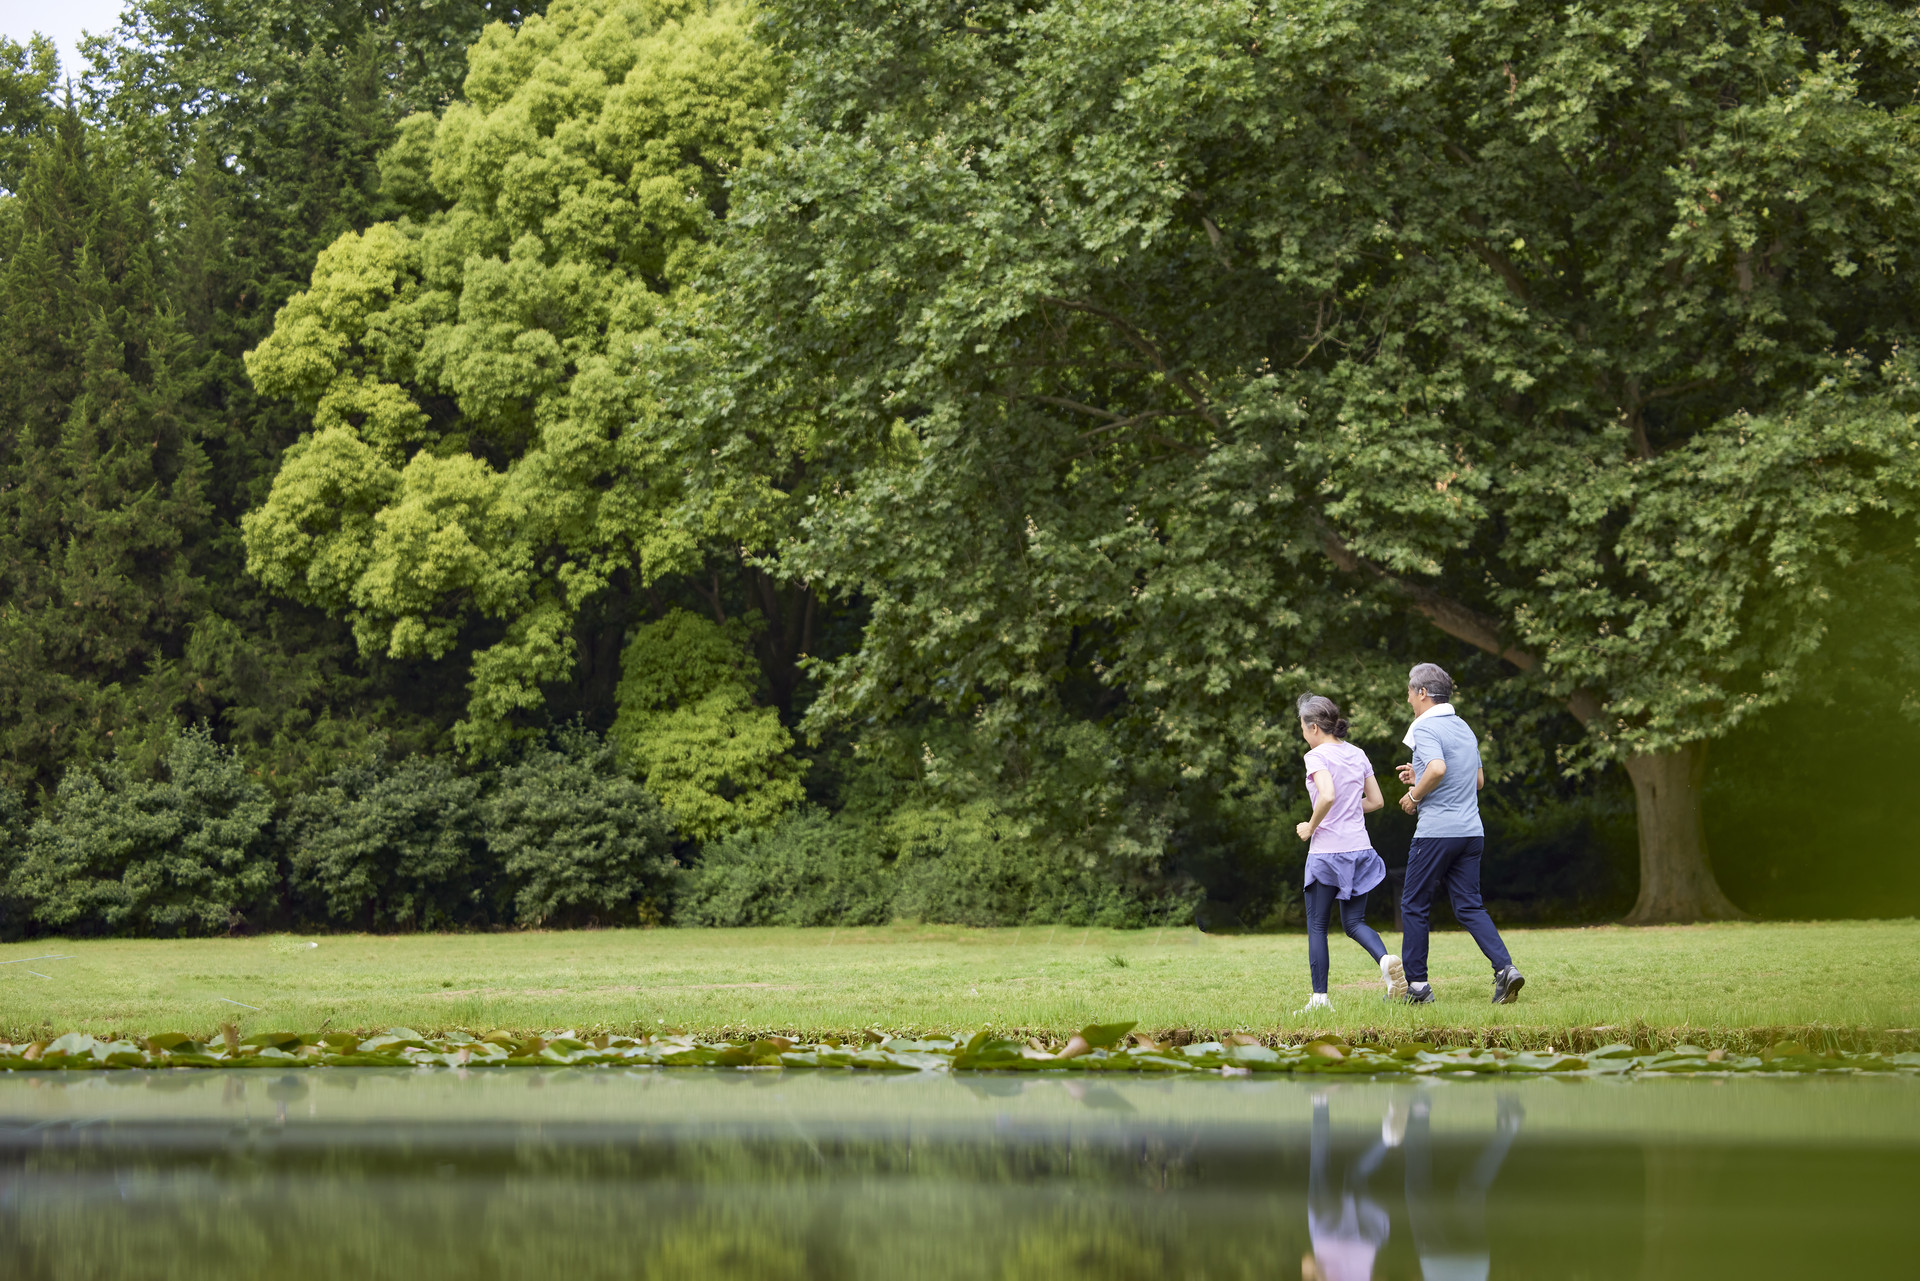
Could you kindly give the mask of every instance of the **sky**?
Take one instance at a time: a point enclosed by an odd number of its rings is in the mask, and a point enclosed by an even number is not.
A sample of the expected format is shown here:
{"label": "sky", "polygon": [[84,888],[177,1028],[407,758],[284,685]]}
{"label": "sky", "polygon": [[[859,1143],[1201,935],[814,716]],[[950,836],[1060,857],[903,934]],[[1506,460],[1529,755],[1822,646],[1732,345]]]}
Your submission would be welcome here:
{"label": "sky", "polygon": [[101,34],[115,26],[125,0],[0,0],[0,35],[22,43],[37,32],[51,37],[59,47],[63,74],[77,76],[82,69],[76,49],[82,32]]}

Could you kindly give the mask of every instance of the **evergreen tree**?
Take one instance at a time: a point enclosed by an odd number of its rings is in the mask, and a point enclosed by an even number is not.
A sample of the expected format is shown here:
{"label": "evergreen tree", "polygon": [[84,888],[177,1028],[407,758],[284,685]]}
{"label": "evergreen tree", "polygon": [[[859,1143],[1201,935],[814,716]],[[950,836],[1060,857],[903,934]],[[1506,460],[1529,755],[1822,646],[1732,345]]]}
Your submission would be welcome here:
{"label": "evergreen tree", "polygon": [[190,345],[165,300],[147,185],[113,159],[69,104],[25,167],[18,194],[0,207],[0,753],[0,786],[52,785],[70,757],[98,752],[143,723],[145,709],[165,700],[149,677],[178,650],[187,621],[204,608],[205,587],[193,568],[191,548],[207,523],[207,467],[180,367]]}
{"label": "evergreen tree", "polygon": [[465,76],[465,49],[488,21],[520,19],[522,7],[486,2],[379,5],[350,0],[289,10],[268,0],[142,0],[129,6],[115,32],[88,40],[83,113],[48,98],[58,71],[51,44],[0,44],[0,188],[19,193],[4,215],[6,370],[0,374],[0,453],[7,518],[0,555],[0,780],[50,789],[68,758],[114,752],[150,771],[158,758],[126,747],[128,735],[157,744],[172,727],[207,720],[283,793],[314,783],[382,737],[419,747],[458,712],[458,674],[437,684],[423,665],[357,664],[344,627],[317,610],[271,596],[245,575],[238,516],[263,499],[280,453],[302,427],[288,407],[255,396],[239,357],[268,331],[274,311],[305,281],[320,247],[387,210],[377,159],[403,113],[445,105]]}

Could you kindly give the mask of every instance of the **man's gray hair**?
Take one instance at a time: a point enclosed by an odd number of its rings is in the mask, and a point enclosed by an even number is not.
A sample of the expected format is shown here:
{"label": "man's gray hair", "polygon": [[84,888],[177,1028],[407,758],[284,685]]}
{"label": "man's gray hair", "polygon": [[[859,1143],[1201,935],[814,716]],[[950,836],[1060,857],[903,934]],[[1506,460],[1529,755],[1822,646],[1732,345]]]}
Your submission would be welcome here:
{"label": "man's gray hair", "polygon": [[1453,681],[1446,671],[1434,663],[1420,663],[1411,668],[1408,686],[1421,689],[1437,703],[1450,701],[1453,693]]}

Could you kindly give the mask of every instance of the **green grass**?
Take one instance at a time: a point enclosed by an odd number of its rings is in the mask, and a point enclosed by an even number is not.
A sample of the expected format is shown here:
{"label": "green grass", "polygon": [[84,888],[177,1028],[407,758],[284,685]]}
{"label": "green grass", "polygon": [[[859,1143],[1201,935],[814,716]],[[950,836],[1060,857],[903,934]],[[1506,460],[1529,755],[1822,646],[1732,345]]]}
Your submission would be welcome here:
{"label": "green grass", "polygon": [[1431,970],[1440,1001],[1422,1009],[1381,1005],[1375,967],[1344,937],[1333,940],[1333,1019],[1294,1017],[1308,991],[1304,936],[1206,936],[1190,929],[1114,931],[1042,926],[1000,930],[902,926],[862,929],[637,930],[471,935],[334,935],[206,940],[41,941],[0,946],[0,981],[0,1034],[14,1041],[73,1029],[97,1034],[208,1033],[230,1019],[245,1031],[379,1028],[638,1031],[670,1026],[704,1035],[766,1030],[815,1035],[881,1030],[995,1028],[1059,1035],[1092,1021],[1137,1020],[1148,1030],[1245,1031],[1291,1037],[1317,1032],[1583,1047],[1625,1039],[1740,1045],[1788,1031],[1832,1030],[1848,1040],[1912,1046],[1920,1020],[1920,921],[1893,921],[1507,931],[1507,941],[1530,982],[1515,1006],[1489,1006],[1490,970],[1463,933],[1435,935]]}

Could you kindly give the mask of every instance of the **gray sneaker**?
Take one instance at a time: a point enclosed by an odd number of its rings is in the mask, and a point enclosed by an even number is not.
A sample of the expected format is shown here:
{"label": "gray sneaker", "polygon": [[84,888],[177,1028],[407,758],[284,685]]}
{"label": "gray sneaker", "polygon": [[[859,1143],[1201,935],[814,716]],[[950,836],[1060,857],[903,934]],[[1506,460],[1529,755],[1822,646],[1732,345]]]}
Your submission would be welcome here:
{"label": "gray sneaker", "polygon": [[1514,966],[1511,965],[1494,973],[1494,985],[1491,1004],[1496,1005],[1510,1004],[1515,1002],[1526,981],[1524,976]]}
{"label": "gray sneaker", "polygon": [[1435,995],[1429,983],[1409,981],[1405,993],[1397,999],[1414,1005],[1435,1003]]}

